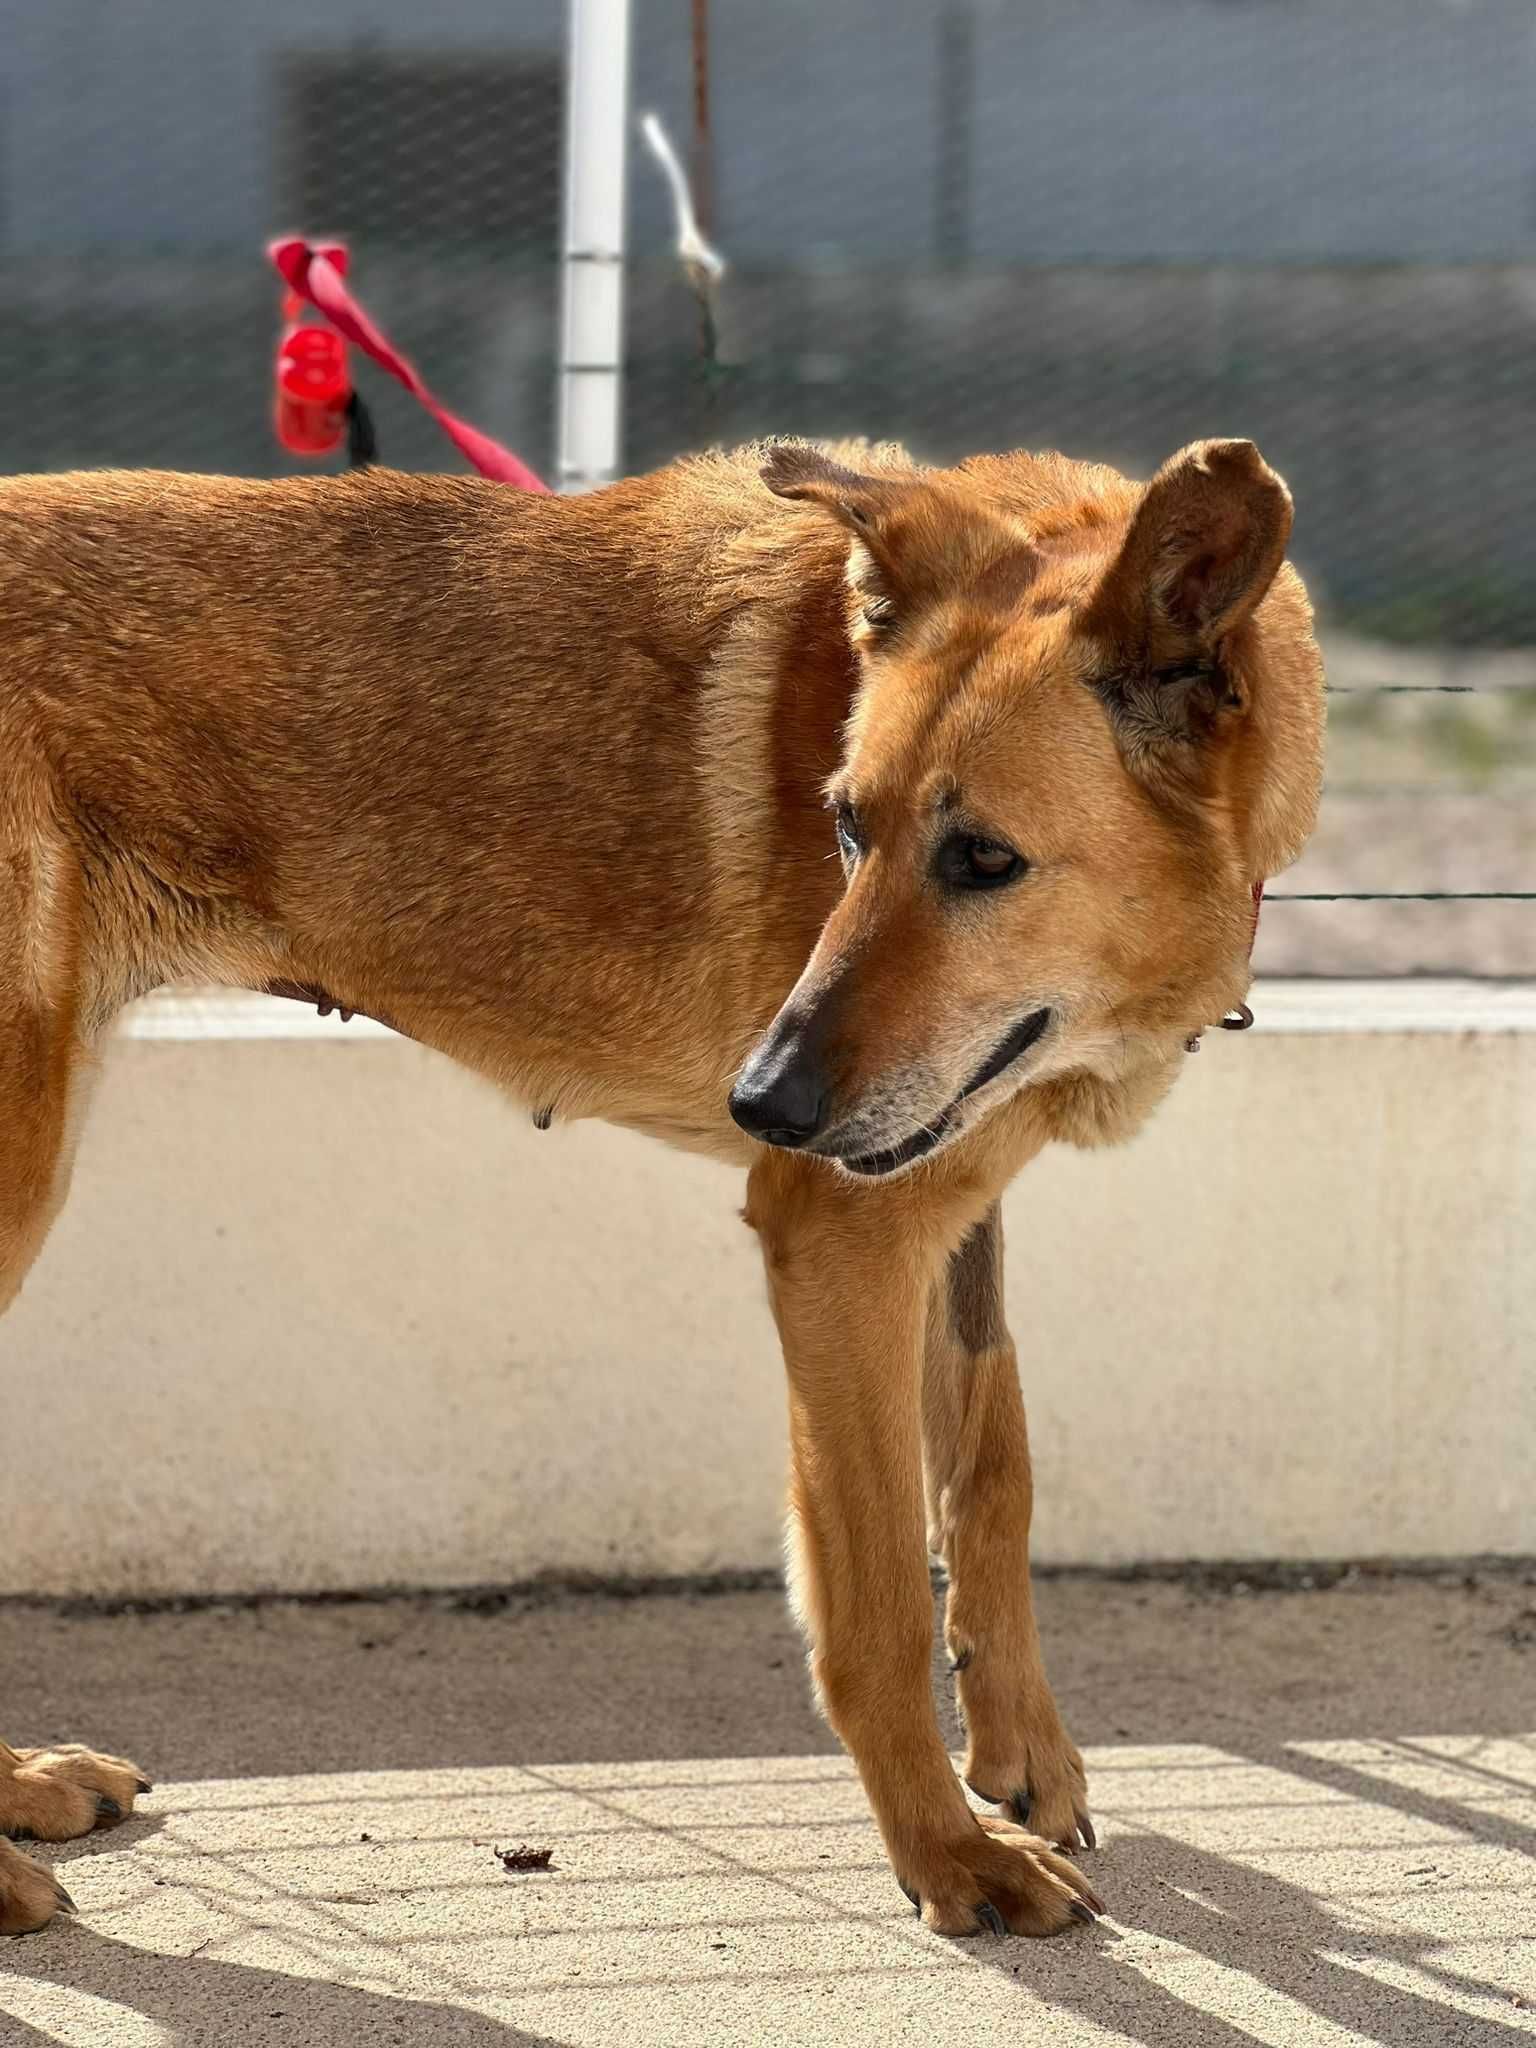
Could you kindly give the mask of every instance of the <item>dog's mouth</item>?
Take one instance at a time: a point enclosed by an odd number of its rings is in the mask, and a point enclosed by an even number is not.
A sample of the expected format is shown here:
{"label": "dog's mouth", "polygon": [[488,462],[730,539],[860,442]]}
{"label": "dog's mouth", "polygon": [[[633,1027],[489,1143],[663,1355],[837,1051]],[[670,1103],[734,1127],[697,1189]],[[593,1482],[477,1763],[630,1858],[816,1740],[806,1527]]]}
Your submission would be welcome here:
{"label": "dog's mouth", "polygon": [[902,1169],[929,1154],[949,1135],[961,1104],[1000,1075],[1042,1037],[1052,1021],[1051,1009],[1043,1008],[1028,1014],[1011,1030],[975,1072],[951,1103],[939,1114],[898,1145],[862,1155],[840,1156],[838,1163],[850,1172],[863,1177],[882,1177]]}

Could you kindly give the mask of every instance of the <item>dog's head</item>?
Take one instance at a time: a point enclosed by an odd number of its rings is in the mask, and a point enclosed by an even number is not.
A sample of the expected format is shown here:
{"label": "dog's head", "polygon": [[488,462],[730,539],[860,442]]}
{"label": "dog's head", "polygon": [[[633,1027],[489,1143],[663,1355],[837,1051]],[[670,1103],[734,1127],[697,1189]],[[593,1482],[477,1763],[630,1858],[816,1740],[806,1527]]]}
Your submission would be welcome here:
{"label": "dog's head", "polygon": [[761,474],[777,496],[815,503],[849,530],[848,618],[862,669],[842,760],[827,792],[847,886],[793,992],[737,1079],[731,1111],[756,1137],[825,1153],[859,1174],[892,1174],[943,1147],[1021,1088],[1074,1072],[1122,1082],[1135,1068],[1170,1063],[1188,1039],[1240,1001],[1249,983],[1254,884],[1294,858],[1312,825],[1321,773],[1322,675],[1302,586],[1283,562],[1292,520],[1289,492],[1248,441],[1206,441],[1180,451],[1147,486],[1034,458],[985,458],[955,471],[857,474],[811,446],[776,447]]}

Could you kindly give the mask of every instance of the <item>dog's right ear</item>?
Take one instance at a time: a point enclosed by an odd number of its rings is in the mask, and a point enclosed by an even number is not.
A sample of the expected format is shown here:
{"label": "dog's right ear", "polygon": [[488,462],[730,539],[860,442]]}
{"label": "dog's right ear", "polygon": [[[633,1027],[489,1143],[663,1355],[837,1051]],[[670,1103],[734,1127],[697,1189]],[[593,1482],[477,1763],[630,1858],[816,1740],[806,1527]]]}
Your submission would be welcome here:
{"label": "dog's right ear", "polygon": [[1291,533],[1292,507],[1289,491],[1249,440],[1209,440],[1189,445],[1163,465],[1146,488],[1119,557],[1096,594],[1092,617],[1096,628],[1122,651],[1135,652],[1151,671],[1210,656],[1258,608],[1279,571]]}

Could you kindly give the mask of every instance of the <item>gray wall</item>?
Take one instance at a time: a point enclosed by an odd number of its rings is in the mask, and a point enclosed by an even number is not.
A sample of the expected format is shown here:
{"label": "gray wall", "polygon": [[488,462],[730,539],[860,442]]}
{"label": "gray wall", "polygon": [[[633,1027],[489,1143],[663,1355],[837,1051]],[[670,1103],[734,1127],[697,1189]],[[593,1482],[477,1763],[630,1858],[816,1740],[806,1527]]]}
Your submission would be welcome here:
{"label": "gray wall", "polygon": [[[951,121],[969,169],[961,231],[978,263],[1175,260],[1511,260],[1536,252],[1536,11],[1524,0],[977,0],[713,0],[715,101],[721,221],[740,260],[924,261],[931,252],[935,179]],[[273,82],[278,59],[299,51],[486,52],[559,49],[564,28],[556,0],[265,0],[7,0],[0,230],[10,251],[125,241],[207,246],[256,239],[274,227]],[[636,100],[686,122],[690,64],[687,0],[636,0]],[[641,178],[636,200],[642,240],[664,228],[655,181]],[[948,37],[959,75],[945,96],[938,50]]]}
{"label": "gray wall", "polygon": [[[1529,481],[1536,468],[1536,8],[1524,0],[779,0],[713,0],[717,231],[733,267],[722,305],[727,367],[700,377],[696,313],[671,264],[661,180],[636,154],[628,458],[646,465],[703,440],[764,431],[862,431],[899,436],[933,456],[1028,442],[1147,467],[1196,434],[1252,433],[1289,475],[1303,513],[1297,546],[1353,626],[1410,640],[1536,643]],[[0,138],[0,466],[49,468],[104,462],[269,471],[285,466],[266,421],[277,295],[259,248],[275,229],[342,230],[354,240],[364,292],[448,399],[545,469],[550,465],[556,296],[553,91],[508,107],[504,234],[462,106],[403,89],[348,112],[330,137],[359,217],[293,220],[297,131],[283,78],[295,58],[495,65],[561,51],[560,0],[315,0],[7,0]],[[636,0],[635,106],[658,105],[686,141],[691,107],[687,0]],[[368,372],[384,458],[407,467],[452,467],[456,458],[409,401]],[[429,252],[398,203],[419,182],[441,218],[446,244]]]}

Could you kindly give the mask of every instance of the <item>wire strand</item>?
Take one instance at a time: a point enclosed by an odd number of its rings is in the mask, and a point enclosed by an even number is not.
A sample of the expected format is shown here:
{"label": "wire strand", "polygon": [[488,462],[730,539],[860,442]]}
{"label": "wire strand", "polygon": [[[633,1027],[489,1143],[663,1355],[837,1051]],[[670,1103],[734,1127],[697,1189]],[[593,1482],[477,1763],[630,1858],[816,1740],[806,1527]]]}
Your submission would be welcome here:
{"label": "wire strand", "polygon": [[1530,891],[1425,891],[1421,892],[1391,891],[1329,892],[1265,892],[1264,907],[1274,903],[1385,902],[1464,902],[1473,901],[1536,902],[1536,890]]}
{"label": "wire strand", "polygon": [[1325,684],[1325,693],[1331,695],[1400,695],[1433,694],[1503,696],[1512,697],[1536,692],[1536,675],[1531,678],[1506,684],[1480,685],[1367,683],[1352,685]]}

